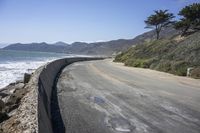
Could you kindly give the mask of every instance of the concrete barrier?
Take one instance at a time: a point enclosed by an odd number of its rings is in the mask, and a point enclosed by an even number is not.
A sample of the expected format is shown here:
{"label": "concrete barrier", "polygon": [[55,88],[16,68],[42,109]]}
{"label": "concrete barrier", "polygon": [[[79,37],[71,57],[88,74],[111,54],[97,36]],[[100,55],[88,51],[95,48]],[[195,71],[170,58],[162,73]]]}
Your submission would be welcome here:
{"label": "concrete barrier", "polygon": [[81,61],[85,61],[102,59],[104,58],[82,57],[76,57],[74,58],[69,58],[61,59],[54,61],[50,63],[45,66],[40,74],[38,84],[38,132],[41,133],[53,133],[52,123],[51,108],[52,90],[53,92],[55,82],[58,75],[64,67],[75,62]]}

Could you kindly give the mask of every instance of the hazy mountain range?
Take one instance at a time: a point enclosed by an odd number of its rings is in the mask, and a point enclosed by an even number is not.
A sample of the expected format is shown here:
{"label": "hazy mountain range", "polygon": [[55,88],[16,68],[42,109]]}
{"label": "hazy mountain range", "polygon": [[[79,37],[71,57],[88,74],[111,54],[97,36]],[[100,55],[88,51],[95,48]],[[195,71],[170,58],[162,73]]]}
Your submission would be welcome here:
{"label": "hazy mountain range", "polygon": [[0,48],[3,48],[9,45],[10,44],[4,43],[0,43]]}
{"label": "hazy mountain range", "polygon": [[[75,42],[71,44],[69,44],[62,42],[58,42],[53,44],[49,44],[44,42],[40,43],[34,43],[26,44],[18,43],[12,44],[3,48],[5,50],[14,50],[31,51],[50,52],[54,52],[72,54],[77,54],[96,55],[111,55],[117,53],[121,51],[125,51],[126,50],[130,47],[134,45],[143,43],[144,41],[148,41],[154,39],[155,37],[155,33],[154,31],[150,31],[136,37],[133,39],[123,39],[115,40],[104,42],[87,43],[83,42]],[[177,34],[178,32],[173,29],[174,28],[168,27],[161,32],[161,37],[164,38],[169,38]]]}

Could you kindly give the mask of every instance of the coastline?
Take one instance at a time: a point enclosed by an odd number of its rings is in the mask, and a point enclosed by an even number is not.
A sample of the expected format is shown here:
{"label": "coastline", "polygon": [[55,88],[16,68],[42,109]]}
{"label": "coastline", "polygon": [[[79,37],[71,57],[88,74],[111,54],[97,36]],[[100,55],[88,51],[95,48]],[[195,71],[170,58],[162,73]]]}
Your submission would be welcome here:
{"label": "coastline", "polygon": [[[16,83],[12,83],[7,89],[5,88],[1,91],[0,89],[0,95],[4,96],[5,99],[0,98],[0,120],[4,120],[0,122],[0,133],[26,132],[36,133],[45,131],[48,129],[49,132],[53,132],[52,126],[51,115],[51,103],[52,97],[51,95],[54,88],[55,81],[59,73],[66,66],[75,62],[84,61],[104,59],[99,57],[67,57],[69,58],[64,58],[52,61],[38,68],[31,76],[29,81],[22,83],[23,82]],[[7,92],[1,93],[1,92],[6,91],[9,92],[9,87],[12,93],[7,94],[9,95],[3,95]]]}
{"label": "coastline", "polygon": [[23,51],[5,50],[0,50],[0,80],[0,90],[5,87],[11,83],[17,82],[19,80],[23,80],[24,73],[31,73],[41,66],[46,64],[46,63],[62,58],[64,58],[71,55],[54,53],[42,52],[35,52]]}
{"label": "coastline", "polygon": [[35,132],[37,129],[37,89],[36,89],[38,77],[40,73],[42,70],[43,66],[37,69],[31,74],[30,74],[27,79],[27,74],[24,74],[24,80],[19,81],[12,83],[5,87],[0,90],[0,103],[2,103],[0,107],[1,108],[0,113],[1,120],[0,123],[0,133],[22,132]]}

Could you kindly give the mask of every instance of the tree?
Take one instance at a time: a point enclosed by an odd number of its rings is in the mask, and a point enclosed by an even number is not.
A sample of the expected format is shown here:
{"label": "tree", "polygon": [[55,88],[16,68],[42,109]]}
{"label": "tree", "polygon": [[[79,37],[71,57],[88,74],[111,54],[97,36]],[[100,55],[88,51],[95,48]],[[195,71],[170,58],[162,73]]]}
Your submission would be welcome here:
{"label": "tree", "polygon": [[176,29],[181,31],[181,36],[184,36],[190,27],[190,23],[191,23],[189,20],[185,19],[181,19],[181,21],[179,21],[175,22],[174,27]]}
{"label": "tree", "polygon": [[168,13],[168,10],[157,10],[156,9],[155,14],[151,15],[146,19],[148,20],[145,20],[146,26],[147,24],[146,28],[150,28],[155,29],[156,33],[156,38],[159,39],[160,37],[160,33],[162,29],[163,28],[167,26],[172,23],[174,22],[172,21],[171,21],[174,17],[175,16],[171,13]]}
{"label": "tree", "polygon": [[200,3],[193,3],[192,5],[186,6],[180,11],[178,15],[182,16],[183,17],[179,21],[175,23],[175,28],[182,31],[182,35],[183,35],[190,29],[194,31],[200,30]]}

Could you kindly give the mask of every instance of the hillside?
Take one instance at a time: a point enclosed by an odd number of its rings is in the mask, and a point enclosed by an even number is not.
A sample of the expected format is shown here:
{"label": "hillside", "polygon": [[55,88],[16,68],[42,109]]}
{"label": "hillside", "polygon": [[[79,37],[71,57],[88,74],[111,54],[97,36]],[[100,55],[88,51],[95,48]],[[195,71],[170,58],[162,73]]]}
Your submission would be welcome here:
{"label": "hillside", "polygon": [[[86,43],[82,42],[75,42],[71,44],[69,44],[62,42],[58,42],[54,44],[48,44],[44,42],[42,43],[38,43],[22,44],[20,43],[12,44],[2,49],[9,50],[14,50],[31,51],[50,52],[54,52],[72,54],[77,54],[96,55],[109,55],[109,56],[117,53],[121,51],[125,51],[130,47],[133,45],[140,44],[144,43],[143,42],[151,40],[155,38],[154,33],[154,31],[150,31],[138,36],[133,39],[122,39],[105,42]],[[161,32],[161,37],[164,38],[169,38],[177,34],[177,31],[170,27],[167,28]]]}
{"label": "hillside", "polygon": [[192,76],[196,78],[200,78],[200,32],[198,32],[181,39],[179,35],[170,39],[164,39],[153,41],[145,42],[142,44],[135,47],[130,48],[129,50],[118,55],[116,57],[114,61],[119,62],[123,62],[128,66],[140,67],[144,68],[148,68],[157,70],[172,73],[178,75],[185,76],[187,71],[187,68],[191,67],[195,68],[192,72]]}

